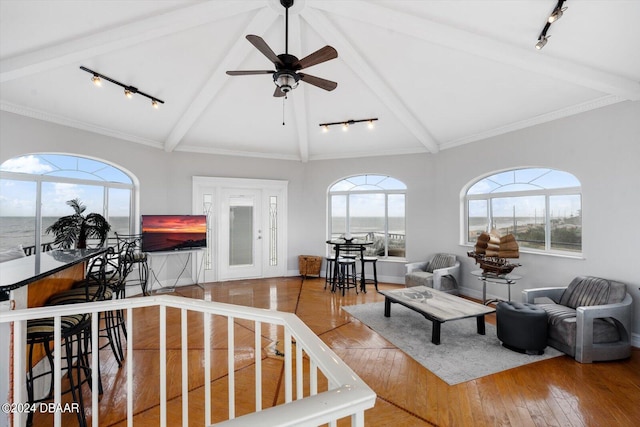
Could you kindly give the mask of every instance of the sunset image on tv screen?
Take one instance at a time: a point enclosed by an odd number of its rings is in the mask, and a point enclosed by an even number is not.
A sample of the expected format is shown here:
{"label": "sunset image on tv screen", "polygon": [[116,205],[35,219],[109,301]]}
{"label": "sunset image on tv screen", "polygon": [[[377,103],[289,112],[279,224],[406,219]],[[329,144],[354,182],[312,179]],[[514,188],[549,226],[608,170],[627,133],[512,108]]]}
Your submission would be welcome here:
{"label": "sunset image on tv screen", "polygon": [[206,247],[206,239],[207,225],[206,216],[202,215],[142,215],[142,231],[143,237],[142,241],[143,251],[147,252],[160,251],[168,251]]}

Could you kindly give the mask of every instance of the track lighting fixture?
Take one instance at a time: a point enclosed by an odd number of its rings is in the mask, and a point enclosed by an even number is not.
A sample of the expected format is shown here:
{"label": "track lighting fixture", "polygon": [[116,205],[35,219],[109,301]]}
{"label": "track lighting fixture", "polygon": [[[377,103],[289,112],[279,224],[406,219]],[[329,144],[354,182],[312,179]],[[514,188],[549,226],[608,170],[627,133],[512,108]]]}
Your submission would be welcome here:
{"label": "track lighting fixture", "polygon": [[369,130],[374,128],[374,122],[378,120],[378,118],[368,118],[370,119],[349,120],[337,122],[321,123],[319,125],[324,133],[329,132],[329,126],[340,125],[345,132],[349,130],[350,125],[357,123],[367,122]]}
{"label": "track lighting fixture", "polygon": [[92,74],[91,80],[95,86],[102,86],[102,80],[105,80],[124,88],[124,94],[127,98],[131,99],[136,94],[141,95],[145,97],[150,99],[153,108],[158,109],[160,103],[164,104],[164,101],[140,91],[136,87],[124,84],[115,80],[95,71],[89,69],[83,66],[80,66],[80,69],[89,73]]}
{"label": "track lighting fixture", "polygon": [[543,48],[547,44],[549,36],[547,36],[547,32],[552,24],[562,17],[563,13],[567,8],[562,6],[566,0],[558,0],[557,4],[548,18],[538,38],[535,48],[539,50]]}

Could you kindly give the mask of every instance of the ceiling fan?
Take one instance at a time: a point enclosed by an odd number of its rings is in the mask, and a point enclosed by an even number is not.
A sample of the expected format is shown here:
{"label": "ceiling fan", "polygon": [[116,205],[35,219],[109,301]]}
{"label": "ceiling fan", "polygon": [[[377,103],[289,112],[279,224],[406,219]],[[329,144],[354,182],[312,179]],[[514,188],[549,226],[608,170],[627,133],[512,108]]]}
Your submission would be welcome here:
{"label": "ceiling fan", "polygon": [[232,76],[245,75],[272,74],[274,82],[277,86],[273,95],[275,97],[283,97],[289,92],[297,87],[300,81],[307,83],[328,91],[334,90],[337,86],[336,82],[299,72],[300,70],[337,58],[338,54],[336,50],[330,46],[326,46],[305,57],[300,59],[288,53],[288,16],[289,8],[294,4],[294,0],[280,0],[280,2],[285,9],[285,54],[276,55],[262,38],[256,35],[247,35],[246,38],[251,43],[265,56],[275,65],[276,70],[249,70],[227,71],[226,73]]}

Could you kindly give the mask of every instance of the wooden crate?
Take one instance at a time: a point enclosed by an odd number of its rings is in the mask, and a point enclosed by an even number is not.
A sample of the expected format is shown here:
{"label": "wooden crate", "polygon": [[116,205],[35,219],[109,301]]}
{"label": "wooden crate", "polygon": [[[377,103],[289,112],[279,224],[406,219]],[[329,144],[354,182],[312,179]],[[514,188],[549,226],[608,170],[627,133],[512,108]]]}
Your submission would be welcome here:
{"label": "wooden crate", "polygon": [[322,262],[322,257],[318,256],[306,255],[301,255],[298,257],[299,261],[299,269],[300,275],[304,277],[309,276],[316,276],[320,277],[321,266]]}

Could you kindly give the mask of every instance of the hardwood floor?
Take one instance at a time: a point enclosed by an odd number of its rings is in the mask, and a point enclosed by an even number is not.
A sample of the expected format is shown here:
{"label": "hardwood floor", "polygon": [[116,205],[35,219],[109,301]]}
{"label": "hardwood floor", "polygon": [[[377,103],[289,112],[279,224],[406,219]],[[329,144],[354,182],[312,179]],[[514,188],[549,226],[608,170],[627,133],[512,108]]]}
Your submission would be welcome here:
{"label": "hardwood floor", "polygon": [[[640,426],[640,349],[635,349],[629,360],[581,365],[565,355],[456,385],[450,386],[340,308],[345,305],[384,301],[370,286],[368,293],[356,295],[353,289],[344,297],[324,289],[324,279],[301,279],[296,277],[206,284],[203,289],[195,286],[178,288],[175,295],[294,312],[358,374],[377,394],[376,406],[365,414],[366,426]],[[148,373],[158,372],[157,309],[142,309],[134,313],[135,408],[134,426],[158,425],[159,413],[156,383],[135,380]],[[104,426],[124,426],[126,407],[126,370],[118,367],[107,349],[101,352],[101,372],[105,390],[100,402],[100,424]],[[263,400],[264,408],[283,401],[281,358],[277,354],[278,332],[265,329],[263,333],[263,373],[271,379],[269,393]],[[236,414],[250,411],[253,404],[252,348],[236,357],[236,388],[241,391],[246,382],[247,399],[237,402]],[[190,330],[190,402],[194,405],[203,394],[203,377],[199,368],[202,349],[201,333]],[[180,385],[180,354],[178,350],[169,350],[168,367],[176,370],[169,386],[169,396],[177,396]],[[214,396],[222,396],[215,404],[222,412],[226,411],[226,375],[214,373]],[[169,401],[169,425],[180,425],[180,400],[178,396]],[[226,343],[214,343],[214,353],[220,351],[221,366],[226,366]],[[192,425],[203,425],[201,411],[191,410]],[[51,425],[51,417],[37,414],[34,425]],[[169,349],[179,348],[179,334],[168,339]],[[75,425],[75,417],[65,413],[62,425]],[[381,284],[380,289],[394,289],[399,285]],[[169,317],[179,319],[179,313],[168,311]],[[244,339],[241,333],[236,335],[236,345]],[[246,340],[251,343],[254,335],[248,332]],[[496,323],[492,314],[486,321]],[[340,426],[349,424],[341,421]]]}

